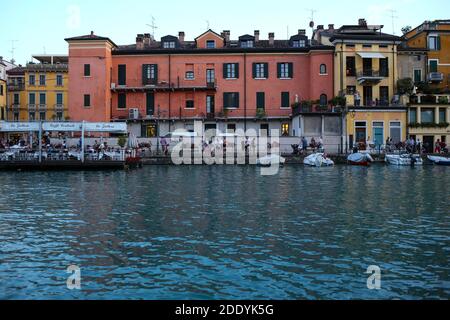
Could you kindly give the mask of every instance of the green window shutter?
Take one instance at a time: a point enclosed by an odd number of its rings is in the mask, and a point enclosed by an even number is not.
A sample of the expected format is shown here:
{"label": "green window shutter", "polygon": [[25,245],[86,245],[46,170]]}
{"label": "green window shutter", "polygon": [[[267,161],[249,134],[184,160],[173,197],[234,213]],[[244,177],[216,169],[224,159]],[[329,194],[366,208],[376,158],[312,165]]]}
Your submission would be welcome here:
{"label": "green window shutter", "polygon": [[268,71],[269,65],[268,63],[264,63],[264,67],[265,77],[267,80],[269,76],[269,69]]}
{"label": "green window shutter", "polygon": [[280,78],[281,78],[281,63],[277,63],[277,77]]}
{"label": "green window shutter", "polygon": [[158,82],[158,65],[156,64],[154,64],[154,69],[155,77],[154,81],[156,85]]}
{"label": "green window shutter", "polygon": [[148,84],[147,81],[147,69],[148,65],[144,64],[142,66],[142,83],[143,85],[147,85]]}
{"label": "green window shutter", "polygon": [[281,107],[286,108],[288,108],[290,103],[290,96],[289,92],[282,92],[281,95]]}
{"label": "green window shutter", "polygon": [[431,62],[430,60],[429,69],[430,67],[430,72],[437,72],[437,62],[436,60],[432,60]]}
{"label": "green window shutter", "polygon": [[224,108],[229,108],[228,99],[228,93],[223,93],[223,104]]}
{"label": "green window shutter", "polygon": [[237,80],[239,77],[239,63],[236,63],[235,66],[235,76]]}
{"label": "green window shutter", "polygon": [[293,78],[293,63],[289,63],[288,65],[289,67],[289,78]]}
{"label": "green window shutter", "polygon": [[252,68],[253,79],[254,78],[256,78],[256,68],[257,64],[255,63],[253,63]]}
{"label": "green window shutter", "polygon": [[236,92],[235,95],[235,100],[234,107],[239,108],[239,103],[240,101],[239,96],[239,92]]}
{"label": "green window shutter", "polygon": [[441,38],[439,35],[437,38],[437,50],[441,50]]}
{"label": "green window shutter", "polygon": [[229,64],[224,63],[223,66],[223,78],[226,79],[227,79],[227,65]]}
{"label": "green window shutter", "polygon": [[257,92],[257,106],[255,106],[259,109],[264,109],[265,107],[265,93],[263,92]]}

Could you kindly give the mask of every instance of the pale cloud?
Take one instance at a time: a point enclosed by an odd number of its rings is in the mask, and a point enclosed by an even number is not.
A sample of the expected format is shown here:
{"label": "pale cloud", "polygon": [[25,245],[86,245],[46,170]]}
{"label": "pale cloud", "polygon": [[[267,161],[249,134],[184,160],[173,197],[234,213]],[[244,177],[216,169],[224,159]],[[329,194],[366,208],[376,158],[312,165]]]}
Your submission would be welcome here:
{"label": "pale cloud", "polygon": [[66,20],[66,27],[70,30],[76,30],[80,28],[81,22],[81,10],[79,6],[77,5],[71,5],[66,8],[67,17]]}

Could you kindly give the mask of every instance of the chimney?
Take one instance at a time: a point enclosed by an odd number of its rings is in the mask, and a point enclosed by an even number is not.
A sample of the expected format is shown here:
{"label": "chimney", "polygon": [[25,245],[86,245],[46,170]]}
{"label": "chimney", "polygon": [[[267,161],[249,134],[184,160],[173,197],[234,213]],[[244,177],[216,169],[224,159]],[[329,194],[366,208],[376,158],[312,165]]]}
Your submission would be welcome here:
{"label": "chimney", "polygon": [[317,28],[317,30],[323,30],[324,29],[324,25],[318,25]]}
{"label": "chimney", "polygon": [[255,42],[259,42],[260,35],[260,31],[259,30],[255,30],[254,32]]}
{"label": "chimney", "polygon": [[358,20],[358,25],[361,26],[367,26],[367,23],[365,19],[362,18]]}
{"label": "chimney", "polygon": [[185,32],[181,31],[179,33],[179,40],[180,44],[183,44],[185,40]]}
{"label": "chimney", "polygon": [[231,34],[229,30],[224,30],[223,32],[225,35],[225,41],[227,44],[230,40],[230,36]]}
{"label": "chimney", "polygon": [[90,35],[91,37],[94,36],[94,31],[91,31]]}
{"label": "chimney", "polygon": [[145,33],[143,38],[144,48],[145,46],[149,47],[151,43],[151,35],[149,33]]}
{"label": "chimney", "polygon": [[275,33],[271,32],[268,36],[269,36],[269,45],[273,46],[274,44]]}
{"label": "chimney", "polygon": [[306,30],[304,29],[299,29],[298,31],[298,35],[306,35]]}
{"label": "chimney", "polygon": [[329,30],[334,30],[334,24],[329,24],[328,27]]}
{"label": "chimney", "polygon": [[140,50],[144,49],[144,35],[142,34],[138,34],[136,38],[136,49]]}

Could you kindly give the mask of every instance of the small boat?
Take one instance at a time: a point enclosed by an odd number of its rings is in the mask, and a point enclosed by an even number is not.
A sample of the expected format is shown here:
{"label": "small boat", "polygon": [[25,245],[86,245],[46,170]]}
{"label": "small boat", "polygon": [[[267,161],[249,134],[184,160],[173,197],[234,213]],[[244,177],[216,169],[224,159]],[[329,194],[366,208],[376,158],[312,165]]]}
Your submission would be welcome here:
{"label": "small boat", "polygon": [[419,166],[423,165],[423,161],[420,155],[404,154],[400,154],[402,155],[386,155],[385,162],[392,165],[402,166],[406,166],[419,165]]}
{"label": "small boat", "polygon": [[350,165],[368,166],[371,164],[370,163],[374,161],[370,154],[366,153],[361,153],[357,152],[359,153],[354,153],[348,156],[347,160]]}
{"label": "small boat", "polygon": [[257,159],[257,165],[262,166],[270,166],[274,164],[277,164],[284,165],[286,159],[278,155],[274,154],[271,154],[264,157]]}
{"label": "small boat", "polygon": [[334,164],[334,162],[330,159],[326,157],[324,153],[316,153],[309,156],[304,159],[304,164],[310,166],[318,167],[327,166],[333,166]]}
{"label": "small boat", "polygon": [[450,166],[450,158],[446,157],[434,156],[428,156],[428,159],[434,163],[434,164],[444,166]]}

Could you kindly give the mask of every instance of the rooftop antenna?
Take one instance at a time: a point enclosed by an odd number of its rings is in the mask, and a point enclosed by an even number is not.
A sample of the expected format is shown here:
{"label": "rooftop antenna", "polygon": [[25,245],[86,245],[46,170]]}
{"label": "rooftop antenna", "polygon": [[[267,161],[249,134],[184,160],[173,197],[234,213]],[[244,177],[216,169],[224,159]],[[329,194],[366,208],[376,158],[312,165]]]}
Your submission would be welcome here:
{"label": "rooftop antenna", "polygon": [[155,16],[151,16],[152,22],[151,24],[145,24],[148,26],[152,29],[152,36],[154,40],[155,38],[155,29],[159,29],[158,28],[155,23],[156,21],[154,17]]}
{"label": "rooftop antenna", "polygon": [[391,12],[390,13],[390,17],[392,20],[392,29],[393,35],[396,35],[395,28],[395,20],[399,18],[399,17],[395,15],[398,12],[395,10],[391,9],[387,11]]}
{"label": "rooftop antenna", "polygon": [[14,55],[16,47],[14,45],[15,42],[18,42],[18,40],[11,40],[11,51],[10,49],[11,57],[11,63],[14,64],[15,62]]}
{"label": "rooftop antenna", "polygon": [[205,20],[207,24],[207,30],[211,29],[210,28],[210,24],[209,20]]}
{"label": "rooftop antenna", "polygon": [[314,31],[314,25],[315,27],[314,18],[316,12],[317,14],[318,10],[312,9],[307,9],[311,14],[310,19],[310,23],[309,25],[312,30],[312,36],[310,37],[313,37]]}

